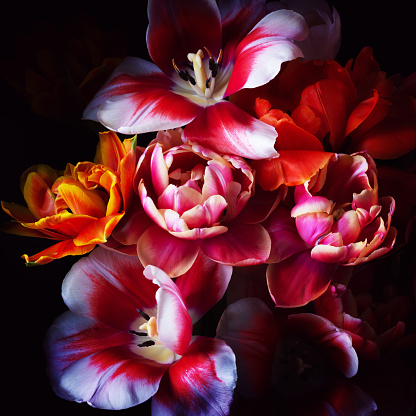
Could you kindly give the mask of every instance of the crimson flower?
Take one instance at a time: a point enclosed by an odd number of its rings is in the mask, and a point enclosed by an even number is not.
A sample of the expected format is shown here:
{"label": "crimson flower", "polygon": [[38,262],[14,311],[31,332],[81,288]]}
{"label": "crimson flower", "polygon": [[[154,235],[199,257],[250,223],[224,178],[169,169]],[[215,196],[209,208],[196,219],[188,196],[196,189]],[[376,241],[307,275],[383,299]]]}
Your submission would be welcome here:
{"label": "crimson flower", "polygon": [[191,2],[184,0],[172,2],[165,0],[150,0],[148,7],[149,24],[147,34],[148,51],[154,63],[134,57],[128,57],[120,65],[86,108],[83,118],[98,121],[108,128],[126,134],[134,134],[186,126],[183,135],[184,141],[191,140],[210,147],[221,153],[234,154],[255,159],[275,156],[274,142],[276,135],[274,129],[249,115],[224,99],[243,88],[254,88],[266,83],[275,77],[283,62],[302,56],[302,51],[293,41],[306,39],[309,29],[303,17],[292,10],[279,10],[268,13],[264,1],[227,1],[201,0]]}
{"label": "crimson flower", "polygon": [[[57,318],[49,330],[46,342],[49,374],[53,388],[60,397],[77,402],[87,402],[92,406],[104,409],[123,409],[140,404],[152,397],[152,414],[210,415],[214,407],[221,414],[227,414],[231,402],[236,378],[235,359],[231,350],[223,341],[203,336],[192,336],[192,325],[210,309],[223,295],[231,275],[231,267],[220,265],[200,256],[191,270],[174,282],[161,270],[153,266],[143,267],[137,257],[122,254],[99,247],[88,256],[75,264],[64,280],[62,288],[63,298],[70,310]],[[207,284],[211,290],[206,291]]]}

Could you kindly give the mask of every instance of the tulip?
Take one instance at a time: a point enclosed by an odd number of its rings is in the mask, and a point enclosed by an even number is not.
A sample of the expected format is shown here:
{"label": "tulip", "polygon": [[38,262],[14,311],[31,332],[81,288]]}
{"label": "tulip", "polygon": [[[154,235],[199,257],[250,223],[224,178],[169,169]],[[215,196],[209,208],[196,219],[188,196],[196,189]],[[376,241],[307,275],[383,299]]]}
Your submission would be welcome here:
{"label": "tulip", "polygon": [[100,133],[100,140],[96,155],[95,162],[80,162],[75,165],[68,164],[62,175],[47,165],[37,165],[28,169],[21,177],[23,195],[28,207],[12,203],[2,202],[2,209],[16,221],[4,226],[4,231],[19,235],[41,237],[60,241],[50,247],[32,256],[22,255],[28,264],[45,264],[68,255],[81,255],[89,252],[98,244],[105,243],[129,206],[132,192],[132,178],[136,163],[136,149],[135,138],[121,141],[114,132]]}
{"label": "tulip", "polygon": [[227,101],[227,97],[244,88],[253,88],[266,83],[276,76],[283,62],[302,56],[302,50],[292,41],[304,39],[308,33],[308,27],[301,15],[290,10],[279,10],[267,13],[265,1],[258,2],[247,0],[240,2],[201,0],[193,2],[182,0],[174,3],[164,0],[150,0],[148,7],[149,24],[147,34],[147,46],[154,63],[131,57],[125,59],[85,109],[84,118],[100,122],[109,129],[128,134],[132,134],[176,128],[186,125],[183,135],[185,141],[196,141],[221,153],[233,154],[254,159],[270,157],[276,154],[273,145],[276,135],[274,129],[258,121]]}
{"label": "tulip", "polygon": [[221,155],[196,143],[181,143],[180,131],[171,131],[158,134],[156,139],[147,148],[139,160],[134,182],[134,186],[140,201],[128,214],[113,237],[124,245],[137,244],[137,254],[144,265],[154,265],[162,269],[172,277],[182,274],[190,268],[198,253],[202,252],[214,261],[230,265],[244,265],[261,263],[267,260],[270,250],[270,239],[266,230],[259,222],[263,220],[278,202],[279,192],[268,201],[264,200],[259,214],[258,205],[252,202],[254,193],[254,172],[245,160],[237,156]]}
{"label": "tulip", "polygon": [[294,204],[290,210],[284,206],[279,206],[266,221],[266,226],[272,239],[272,247],[267,274],[269,290],[277,305],[290,307],[304,305],[321,295],[327,289],[336,266],[354,266],[371,260],[387,253],[392,249],[396,236],[396,229],[390,225],[395,206],[394,198],[386,197],[378,198],[378,188],[375,163],[367,154],[363,153],[352,155],[334,154],[325,169],[304,184],[294,187]]}
{"label": "tulip", "polygon": [[[228,414],[236,379],[235,358],[230,348],[222,340],[201,336],[192,336],[192,325],[208,311],[224,294],[231,274],[231,268],[210,261],[204,256],[199,256],[194,268],[174,282],[161,270],[153,266],[143,267],[136,256],[129,256],[99,247],[88,256],[77,262],[64,279],[62,289],[63,298],[70,310],[56,319],[47,333],[46,345],[49,376],[55,392],[61,397],[71,401],[84,402],[102,409],[125,409],[142,403],[152,397],[152,414],[210,415],[214,407],[219,414]],[[207,284],[211,290],[206,292]]]}

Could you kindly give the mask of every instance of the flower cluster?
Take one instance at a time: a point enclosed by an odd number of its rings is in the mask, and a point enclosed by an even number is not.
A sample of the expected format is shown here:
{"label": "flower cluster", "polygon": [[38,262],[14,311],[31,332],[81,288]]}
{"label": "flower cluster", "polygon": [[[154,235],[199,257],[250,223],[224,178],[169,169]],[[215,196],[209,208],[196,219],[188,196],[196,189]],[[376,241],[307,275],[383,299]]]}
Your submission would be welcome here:
{"label": "flower cluster", "polygon": [[[93,162],[68,163],[62,171],[41,163],[24,171],[20,183],[26,206],[2,201],[2,210],[14,219],[2,227],[7,233],[55,240],[47,249],[22,256],[28,265],[43,265],[67,256],[84,256],[73,264],[62,283],[62,298],[69,310],[56,319],[47,333],[45,343],[48,375],[55,394],[67,400],[86,403],[101,409],[126,409],[151,400],[152,415],[243,415],[270,409],[283,415],[353,415],[388,414],[376,383],[380,378],[398,378],[395,389],[409,389],[396,409],[400,416],[412,408],[415,379],[410,365],[404,358],[414,346],[415,271],[387,269],[415,249],[413,224],[416,217],[416,174],[410,160],[416,152],[415,77],[387,77],[367,46],[344,66],[335,59],[342,39],[339,13],[323,1],[296,1],[148,0],[147,46],[152,62],[132,56],[117,60],[113,73],[98,88],[83,112],[83,121],[100,126],[99,140]],[[95,68],[86,79],[94,80]]]}

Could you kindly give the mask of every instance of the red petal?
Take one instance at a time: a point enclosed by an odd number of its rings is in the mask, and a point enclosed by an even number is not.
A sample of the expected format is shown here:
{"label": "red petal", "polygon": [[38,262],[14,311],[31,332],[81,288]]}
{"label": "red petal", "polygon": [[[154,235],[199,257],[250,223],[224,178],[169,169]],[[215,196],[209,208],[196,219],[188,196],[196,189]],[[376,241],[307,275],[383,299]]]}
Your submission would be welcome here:
{"label": "red petal", "polygon": [[300,150],[284,150],[279,152],[279,157],[264,160],[252,161],[251,164],[256,171],[256,181],[263,189],[271,191],[277,189],[280,185],[285,184],[289,186],[293,186],[302,184],[314,175],[327,164],[333,153],[320,151]]}
{"label": "red petal", "polygon": [[185,354],[180,359],[170,366],[161,381],[158,391],[152,399],[152,414],[171,414],[187,416],[198,415],[208,415],[212,414],[223,415],[228,414],[236,381],[235,357],[231,349],[220,339],[204,337],[196,337]]}
{"label": "red petal", "polygon": [[147,44],[150,55],[155,63],[168,75],[173,74],[172,58],[178,65],[183,61],[187,62],[187,53],[195,53],[200,49],[206,47],[217,57],[221,46],[222,31],[221,26],[221,16],[216,2],[211,0],[202,0],[194,3],[187,0],[175,0],[174,3],[168,0],[157,0],[149,3],[148,11],[149,23],[147,34]]}

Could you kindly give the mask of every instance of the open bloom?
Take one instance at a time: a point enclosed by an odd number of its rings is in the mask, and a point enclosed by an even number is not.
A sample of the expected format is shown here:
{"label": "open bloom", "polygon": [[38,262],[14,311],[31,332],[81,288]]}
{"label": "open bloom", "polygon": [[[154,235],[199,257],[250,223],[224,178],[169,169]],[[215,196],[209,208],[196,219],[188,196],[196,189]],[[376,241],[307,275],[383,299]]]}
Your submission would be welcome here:
{"label": "open bloom", "polygon": [[147,46],[154,63],[131,57],[125,59],[84,111],[84,118],[98,121],[108,128],[122,133],[133,134],[175,128],[187,125],[184,131],[184,140],[197,141],[220,152],[258,159],[276,155],[273,145],[276,135],[273,129],[253,118],[224,99],[242,88],[253,88],[268,82],[279,72],[281,63],[303,55],[301,50],[292,40],[303,40],[308,35],[308,27],[301,15],[290,10],[278,10],[267,14],[265,1],[256,2],[248,0],[240,2],[201,0],[191,2],[184,0],[172,2],[164,0],[150,0],[148,7],[149,24],[147,34]]}
{"label": "open bloom", "polygon": [[94,162],[80,162],[76,165],[68,164],[62,175],[47,165],[37,165],[28,169],[21,177],[23,195],[28,207],[12,203],[1,202],[3,210],[14,218],[15,222],[5,225],[4,230],[10,233],[27,236],[41,237],[60,241],[50,247],[32,256],[23,255],[27,263],[43,264],[68,255],[81,255],[89,252],[98,244],[106,242],[114,228],[123,216],[130,202],[132,191],[132,179],[136,165],[136,150],[135,139],[126,139],[122,143],[114,132],[100,133],[100,140]]}
{"label": "open bloom", "polygon": [[[259,299],[249,297],[230,304],[224,312],[217,327],[217,336],[231,346],[236,356],[238,379],[236,389],[238,393],[247,398],[262,398],[260,405],[267,403],[267,413],[272,405],[280,410],[285,409],[284,414],[305,414],[296,412],[300,403],[302,407],[304,397],[312,410],[316,402],[323,401],[327,407],[341,408],[350,401],[350,393],[354,393],[354,406],[356,411],[362,406],[376,407],[372,399],[357,387],[347,388],[349,384],[348,379],[354,376],[358,369],[358,357],[352,345],[350,336],[325,318],[309,313],[296,313],[278,317]],[[274,395],[271,401],[267,399],[267,394]],[[346,388],[334,388],[334,383],[337,387],[345,384]],[[311,414],[328,414],[316,412]],[[338,414],[345,414],[341,410]]]}
{"label": "open bloom", "polygon": [[272,296],[277,304],[283,306],[298,306],[303,305],[316,298],[326,290],[331,280],[332,274],[337,264],[348,266],[357,265],[385,254],[392,249],[396,235],[396,229],[390,226],[395,204],[392,197],[378,197],[378,188],[375,163],[369,156],[364,153],[352,155],[335,154],[324,169],[310,180],[294,188],[294,204],[290,210],[280,205],[267,220],[267,227],[272,239],[272,247],[267,274],[268,285]]}
{"label": "open bloom", "polygon": [[218,414],[228,414],[236,379],[235,360],[233,352],[222,340],[200,336],[192,336],[192,325],[218,301],[224,293],[231,274],[231,267],[217,264],[201,256],[189,272],[173,281],[162,271],[153,266],[143,267],[137,257],[122,254],[99,247],[88,256],[75,264],[64,280],[62,288],[63,298],[70,310],[57,318],[49,330],[46,342],[49,375],[55,392],[62,398],[79,402],[87,402],[92,406],[104,409],[123,409],[142,403],[152,397],[152,414],[211,415],[214,408]]}
{"label": "open bloom", "polygon": [[[158,135],[156,140],[149,145],[139,160],[134,182],[134,187],[140,199],[140,205],[130,210],[125,220],[113,237],[123,244],[137,244],[137,254],[144,265],[151,264],[161,268],[173,277],[183,273],[191,266],[194,260],[201,251],[210,258],[221,263],[232,265],[257,264],[266,261],[270,252],[270,238],[264,227],[258,223],[265,217],[258,213],[257,205],[250,203],[254,193],[254,172],[245,160],[237,156],[220,155],[195,143],[182,143],[178,131],[170,131]],[[268,206],[271,210],[276,201],[264,202],[261,211]]]}

